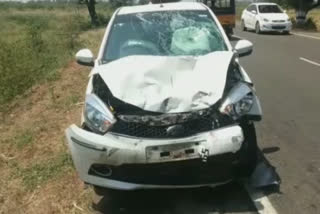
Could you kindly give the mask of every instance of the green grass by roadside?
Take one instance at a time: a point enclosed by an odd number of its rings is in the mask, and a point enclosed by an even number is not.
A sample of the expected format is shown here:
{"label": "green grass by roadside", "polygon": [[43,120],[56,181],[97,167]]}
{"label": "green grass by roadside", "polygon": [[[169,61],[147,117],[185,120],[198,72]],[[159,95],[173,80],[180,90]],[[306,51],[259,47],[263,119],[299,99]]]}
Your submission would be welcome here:
{"label": "green grass by roadside", "polygon": [[288,10],[287,12],[292,21],[294,25],[294,28],[305,30],[316,31],[320,32],[320,9],[314,9],[308,13],[307,20],[306,24],[303,26],[296,26],[295,19],[295,17],[296,15],[294,10]]}
{"label": "green grass by roadside", "polygon": [[[91,194],[91,189],[85,188],[74,170],[64,135],[64,131],[67,126],[78,121],[81,113],[83,95],[85,90],[89,68],[80,66],[75,63],[73,57],[78,49],[88,47],[96,54],[103,35],[106,23],[100,28],[91,28],[87,10],[85,6],[73,5],[31,4],[0,4],[0,47],[0,153],[0,170],[2,174],[0,180],[0,213],[84,213],[88,213]],[[106,22],[110,17],[113,9],[106,5],[98,5],[97,9],[101,16]]]}
{"label": "green grass by roadside", "polygon": [[[7,110],[10,103],[17,95],[22,95],[30,88],[34,85],[42,81],[50,81],[59,79],[57,74],[57,70],[65,65],[71,58],[77,49],[84,46],[84,44],[80,37],[80,34],[91,29],[90,22],[87,10],[84,5],[73,4],[31,3],[26,4],[16,3],[0,3],[0,32],[1,36],[0,41],[0,112]],[[100,21],[105,25],[110,18],[113,9],[107,4],[98,4],[97,9]]]}
{"label": "green grass by roadside", "polygon": [[241,19],[241,17],[243,10],[250,4],[248,3],[241,3],[237,2],[236,7],[236,19],[239,20]]}

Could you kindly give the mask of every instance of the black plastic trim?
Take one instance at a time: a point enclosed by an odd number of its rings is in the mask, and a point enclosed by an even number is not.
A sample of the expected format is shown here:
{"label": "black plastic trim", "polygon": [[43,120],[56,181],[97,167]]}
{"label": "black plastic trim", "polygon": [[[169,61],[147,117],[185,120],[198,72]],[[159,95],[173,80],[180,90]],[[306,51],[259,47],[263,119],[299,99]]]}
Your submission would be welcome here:
{"label": "black plastic trim", "polygon": [[107,151],[107,149],[105,148],[100,149],[96,147],[89,144],[88,144],[76,139],[77,138],[71,137],[71,140],[75,143],[83,147],[94,150],[99,151]]}

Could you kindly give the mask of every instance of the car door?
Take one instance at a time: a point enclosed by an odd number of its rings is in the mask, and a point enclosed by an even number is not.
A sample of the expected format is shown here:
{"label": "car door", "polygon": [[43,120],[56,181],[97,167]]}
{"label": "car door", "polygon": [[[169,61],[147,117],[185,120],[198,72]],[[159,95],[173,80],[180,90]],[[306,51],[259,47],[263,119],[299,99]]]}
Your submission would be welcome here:
{"label": "car door", "polygon": [[251,21],[252,17],[252,10],[254,5],[249,5],[247,9],[246,9],[244,13],[245,13],[244,18],[245,23],[246,27],[251,28],[252,28],[252,19]]}
{"label": "car door", "polygon": [[257,20],[258,16],[258,12],[257,7],[256,5],[253,5],[253,7],[251,11],[251,25],[254,30]]}
{"label": "car door", "polygon": [[248,23],[249,19],[248,21],[249,17],[249,8],[252,6],[250,5],[245,9],[243,10],[241,19],[245,22],[246,27],[248,27]]}
{"label": "car door", "polygon": [[250,5],[247,10],[247,19],[246,24],[248,28],[254,29],[255,27],[256,18],[257,10],[256,5]]}

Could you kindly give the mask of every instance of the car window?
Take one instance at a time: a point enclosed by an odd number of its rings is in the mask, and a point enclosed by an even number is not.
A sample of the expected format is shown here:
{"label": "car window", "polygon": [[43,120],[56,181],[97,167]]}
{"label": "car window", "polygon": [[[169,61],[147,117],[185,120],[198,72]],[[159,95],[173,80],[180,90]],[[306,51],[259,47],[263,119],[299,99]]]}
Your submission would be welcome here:
{"label": "car window", "polygon": [[247,11],[251,12],[254,6],[255,5],[250,5],[247,9]]}
{"label": "car window", "polygon": [[195,56],[207,54],[211,52],[227,50],[227,47],[222,36],[221,32],[208,11],[164,11],[160,12],[149,12],[132,14],[120,15],[115,18],[104,52],[102,63],[104,63],[131,55],[149,55],[168,56],[191,55]]}
{"label": "car window", "polygon": [[253,11],[257,12],[257,8],[256,5],[253,5],[252,11]]}
{"label": "car window", "polygon": [[231,6],[231,1],[229,0],[214,0],[216,1],[212,1],[214,2],[213,5],[215,8],[227,8]]}
{"label": "car window", "polygon": [[259,5],[259,12],[262,13],[283,13],[283,12],[278,5]]}

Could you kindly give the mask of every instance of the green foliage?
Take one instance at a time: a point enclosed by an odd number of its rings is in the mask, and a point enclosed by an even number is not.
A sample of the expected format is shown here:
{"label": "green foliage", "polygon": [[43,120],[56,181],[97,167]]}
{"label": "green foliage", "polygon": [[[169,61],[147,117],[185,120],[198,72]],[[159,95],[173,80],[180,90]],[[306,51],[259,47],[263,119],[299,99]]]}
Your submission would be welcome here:
{"label": "green foliage", "polygon": [[100,26],[105,26],[109,23],[111,16],[110,14],[106,14],[106,15],[100,13],[96,14],[98,15],[98,21]]}
{"label": "green foliage", "polygon": [[[98,2],[95,5],[95,9],[97,17],[97,19],[94,24],[92,22],[92,27],[101,27],[101,26],[105,27],[108,23],[116,7],[114,7],[113,8],[112,3]],[[84,8],[88,10],[86,4],[81,4],[77,6],[80,7],[84,9]],[[89,16],[89,13],[88,14]]]}
{"label": "green foliage", "polygon": [[131,5],[132,3],[132,1],[128,0],[110,0],[110,3],[113,8],[116,8],[124,6]]}
{"label": "green foliage", "polygon": [[69,7],[71,5],[76,5],[75,2],[71,3],[67,3],[66,1],[62,2],[58,2],[42,1],[30,1],[26,3],[22,3],[17,1],[11,1],[13,2],[8,1],[6,2],[0,2],[0,10],[16,9],[22,11],[26,10],[45,9],[49,10],[58,9],[65,9]]}
{"label": "green foliage", "polygon": [[[80,38],[80,34],[92,28],[86,6],[73,3],[58,3],[54,4],[49,2],[32,2],[24,4],[10,2],[12,3],[0,3],[0,35],[0,111],[4,111],[7,107],[8,103],[18,95],[24,94],[29,88],[40,81],[55,80],[58,78],[57,71],[62,66],[68,62],[78,49],[82,46]],[[96,6],[99,21],[104,28],[107,25],[114,10],[108,3],[98,3]]]}
{"label": "green foliage", "polygon": [[38,186],[48,181],[48,180],[56,178],[58,175],[64,171],[69,170],[73,167],[72,162],[71,156],[67,153],[63,152],[56,157],[45,162],[37,163],[33,164],[32,166],[25,168],[20,168],[17,164],[14,166],[10,166],[15,169],[15,173],[13,176],[17,177],[21,177],[24,185],[27,190],[32,190]]}
{"label": "green foliage", "polygon": [[236,16],[237,20],[240,20],[243,10],[251,3],[249,2],[236,2]]}
{"label": "green foliage", "polygon": [[271,0],[269,1],[277,4],[284,8],[288,8],[291,6],[289,5],[287,0]]}
{"label": "green foliage", "polygon": [[19,150],[20,149],[21,149],[28,145],[32,144],[33,142],[33,134],[31,130],[27,129],[28,130],[21,131],[23,132],[14,137],[14,142]]}
{"label": "green foliage", "polygon": [[[45,35],[48,25],[48,19],[44,16],[38,16],[31,19],[26,18],[23,22],[20,18],[13,19],[20,25],[24,25],[24,31],[18,36],[12,40],[9,38],[1,38],[0,43],[1,48],[0,51],[0,105],[2,105],[9,101],[17,95],[24,93],[26,89],[30,88],[33,84],[44,77],[49,76],[54,73],[57,66],[61,65],[62,56],[65,57],[68,52],[64,53],[66,51],[58,48],[61,44],[60,40],[57,37]],[[67,44],[62,44],[63,47],[68,48]],[[11,15],[8,20],[12,19]]]}
{"label": "green foliage", "polygon": [[[0,111],[6,111],[8,103],[18,95],[24,94],[29,88],[40,81],[54,80],[58,79],[57,70],[67,63],[81,46],[80,34],[92,28],[87,11],[83,9],[76,4],[69,4],[69,9],[66,4],[32,3],[23,4],[19,3],[0,3],[0,35]],[[105,27],[113,11],[108,4],[98,4],[97,10],[102,14],[99,18]]]}
{"label": "green foliage", "polygon": [[[296,9],[301,9],[307,11],[311,10],[315,4],[314,0],[286,0],[285,2],[290,6]],[[319,0],[318,0],[318,4],[320,3]]]}
{"label": "green foliage", "polygon": [[296,19],[291,19],[294,28],[297,28],[305,30],[313,31],[317,31],[317,26],[313,19],[314,18],[307,18],[306,22],[304,24],[300,24],[296,22]]}

